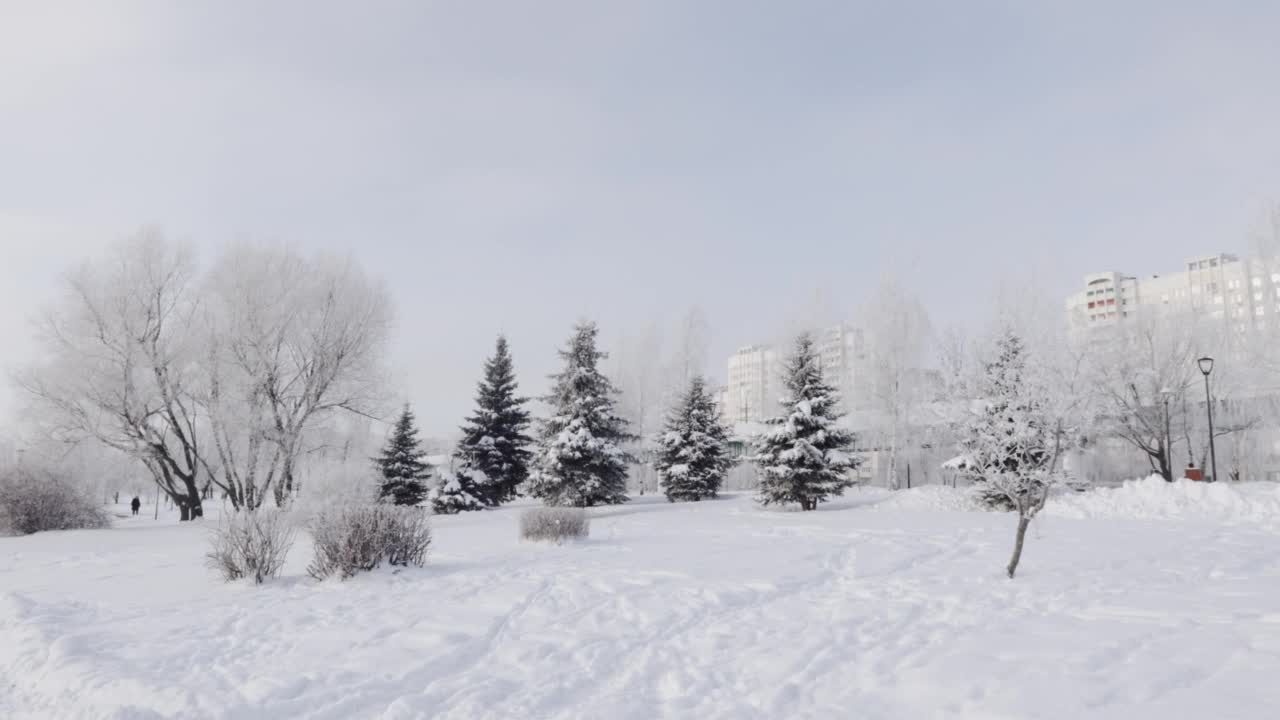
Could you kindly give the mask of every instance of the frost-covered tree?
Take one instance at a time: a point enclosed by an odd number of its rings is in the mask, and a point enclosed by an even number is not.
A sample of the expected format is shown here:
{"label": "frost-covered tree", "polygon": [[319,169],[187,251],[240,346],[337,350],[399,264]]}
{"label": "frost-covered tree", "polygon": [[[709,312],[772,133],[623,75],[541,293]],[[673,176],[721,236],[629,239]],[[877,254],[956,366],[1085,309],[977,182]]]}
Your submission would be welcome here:
{"label": "frost-covered tree", "polygon": [[236,507],[252,509],[271,497],[281,506],[294,496],[300,484],[297,470],[310,434],[327,421],[342,415],[380,415],[384,385],[383,359],[390,330],[391,305],[383,284],[353,261],[320,255],[303,255],[290,249],[242,245],[229,248],[212,267],[205,284],[203,323],[208,349],[200,365],[206,376],[201,400],[212,436],[212,452],[205,452],[209,473]]}
{"label": "frost-covered tree", "polygon": [[1023,341],[1014,331],[1006,331],[996,340],[995,357],[988,362],[978,390],[984,405],[970,420],[961,441],[965,467],[974,485],[974,493],[989,507],[1005,510],[1015,510],[1015,501],[1007,492],[1011,478],[1020,491],[1037,492],[1045,481],[1042,471],[1047,468],[1049,457],[1049,434],[1040,395],[1031,388],[1026,371],[1026,355]]}
{"label": "frost-covered tree", "polygon": [[926,388],[922,386],[924,358],[932,330],[927,312],[915,296],[903,288],[891,277],[882,281],[863,313],[863,326],[866,334],[867,364],[871,407],[881,415],[882,434],[881,444],[887,452],[887,481],[890,489],[899,489],[902,484],[900,473],[900,456],[904,447],[910,447],[920,439],[907,437],[912,421],[912,411],[924,400]]}
{"label": "frost-covered tree", "polygon": [[820,359],[809,334],[802,334],[796,339],[795,350],[784,366],[784,384],[789,394],[780,400],[785,414],[768,420],[769,427],[757,441],[754,460],[762,472],[759,500],[763,504],[798,503],[804,511],[815,510],[818,503],[840,494],[855,483],[849,472],[858,465],[851,453],[854,435],[839,425],[839,395],[823,378]]}
{"label": "frost-covered tree", "polygon": [[506,337],[498,336],[494,356],[485,362],[483,378],[478,385],[475,412],[462,428],[463,436],[454,453],[458,464],[457,474],[463,483],[470,484],[483,504],[497,506],[516,497],[529,472],[531,438],[526,434],[530,422],[524,398],[517,396],[517,384]]}
{"label": "frost-covered tree", "polygon": [[599,369],[599,361],[608,355],[597,349],[597,326],[589,321],[578,324],[568,346],[559,353],[565,364],[563,371],[552,376],[553,390],[545,399],[553,414],[542,423],[534,456],[534,465],[527,484],[528,492],[548,505],[590,506],[621,503],[627,500],[625,490],[627,464],[631,459],[621,445],[631,439],[626,422],[616,414],[614,396],[617,392],[612,383]]}
{"label": "frost-covered tree", "polygon": [[1033,359],[1017,331],[1006,330],[995,341],[995,352],[978,384],[983,408],[972,417],[963,440],[964,464],[980,495],[991,505],[1016,511],[1019,516],[1013,553],[1006,571],[1010,579],[1016,574],[1029,524],[1044,507],[1053,486],[1066,478],[1059,465],[1064,454],[1084,441],[1081,428],[1091,423],[1095,396],[1087,390],[1086,353],[1053,336],[1039,344],[1040,351]]}
{"label": "frost-covered tree", "polygon": [[686,500],[698,501],[703,498],[716,496],[733,461],[728,454],[727,444],[729,430],[721,421],[714,401],[707,389],[703,378],[695,375],[690,382],[688,390],[669,414],[665,429],[657,438],[657,454],[654,464],[661,481],[662,489],[669,501]]}
{"label": "frost-covered tree", "polygon": [[480,490],[471,482],[469,477],[454,472],[445,472],[440,482],[430,493],[430,501],[435,514],[456,514],[462,512],[484,509],[485,505],[480,495]]}
{"label": "frost-covered tree", "polygon": [[379,494],[380,500],[398,505],[419,505],[427,496],[427,483],[430,478],[430,469],[424,460],[425,454],[420,442],[414,416],[410,408],[406,405],[397,421],[385,448],[374,462],[382,478]]}
{"label": "frost-covered tree", "polygon": [[203,517],[200,487],[205,450],[203,416],[197,407],[199,355],[197,344],[198,268],[190,248],[170,242],[158,230],[144,230],[114,247],[108,254],[68,275],[64,294],[43,320],[41,363],[19,377],[20,385],[30,394],[52,436],[71,445],[89,439],[119,451],[143,464],[158,486],[179,509],[182,521]]}

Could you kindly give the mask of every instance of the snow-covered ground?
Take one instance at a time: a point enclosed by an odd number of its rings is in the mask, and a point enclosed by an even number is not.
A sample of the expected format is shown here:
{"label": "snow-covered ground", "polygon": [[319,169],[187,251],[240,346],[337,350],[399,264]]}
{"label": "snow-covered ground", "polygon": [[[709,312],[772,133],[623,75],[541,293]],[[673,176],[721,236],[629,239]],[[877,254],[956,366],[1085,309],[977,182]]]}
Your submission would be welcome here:
{"label": "snow-covered ground", "polygon": [[1143,483],[1056,499],[1034,526],[1018,580],[1002,577],[1013,534],[1012,516],[971,511],[959,492],[933,486],[894,494],[864,489],[811,513],[760,511],[745,494],[697,504],[671,505],[651,497],[595,511],[590,542],[560,546],[525,545],[516,540],[517,508],[439,518],[429,568],[318,584],[303,575],[310,552],[305,536],[294,549],[287,577],[262,587],[222,583],[202,565],[206,528],[128,517],[114,529],[0,539],[0,717],[7,718],[895,718],[1273,718],[1280,712],[1280,498],[1276,487]]}

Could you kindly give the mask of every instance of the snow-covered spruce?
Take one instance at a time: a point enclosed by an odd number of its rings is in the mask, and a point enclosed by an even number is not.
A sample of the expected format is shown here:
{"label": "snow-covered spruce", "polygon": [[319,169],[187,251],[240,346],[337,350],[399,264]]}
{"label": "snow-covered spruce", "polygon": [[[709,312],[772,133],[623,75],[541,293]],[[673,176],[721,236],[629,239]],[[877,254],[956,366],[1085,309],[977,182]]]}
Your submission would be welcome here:
{"label": "snow-covered spruce", "polygon": [[530,423],[529,414],[524,407],[526,400],[517,395],[517,385],[512,360],[505,337],[498,336],[494,356],[485,362],[484,377],[478,385],[475,412],[462,428],[463,436],[455,451],[458,475],[484,505],[496,506],[515,498],[529,474],[528,467],[531,455],[528,447],[532,440],[526,433]]}
{"label": "snow-covered spruce", "polygon": [[820,361],[810,336],[804,333],[797,338],[794,351],[784,367],[784,384],[789,394],[781,401],[786,414],[767,420],[769,426],[756,443],[754,459],[762,474],[758,499],[763,505],[798,503],[802,510],[815,510],[818,503],[840,494],[855,483],[849,472],[858,466],[851,452],[854,435],[839,425],[837,392],[823,380]]}
{"label": "snow-covered spruce", "polygon": [[455,514],[461,512],[484,509],[485,504],[476,493],[474,481],[479,473],[473,470],[470,475],[465,476],[455,473],[445,473],[440,482],[430,493],[430,501],[435,514]]}
{"label": "snow-covered spruce", "polygon": [[657,438],[657,456],[653,464],[660,478],[662,489],[669,501],[695,501],[716,496],[733,461],[728,454],[727,442],[730,431],[722,422],[703,378],[694,376],[688,389],[670,413],[664,430]]}
{"label": "snow-covered spruce", "polygon": [[1052,438],[1038,392],[1027,376],[1026,354],[1022,340],[1015,332],[1007,331],[996,340],[996,356],[987,366],[978,390],[984,401],[983,408],[964,429],[965,434],[960,446],[963,453],[963,466],[973,483],[975,495],[989,508],[1010,511],[1018,508],[1018,495],[1043,495]]}
{"label": "snow-covered spruce", "polygon": [[396,424],[383,452],[374,462],[382,477],[379,495],[381,501],[399,505],[418,505],[425,499],[430,472],[428,465],[424,462],[425,452],[421,447],[413,413],[406,404]]}
{"label": "snow-covered spruce", "polygon": [[554,390],[544,399],[552,409],[552,415],[542,422],[534,455],[534,465],[527,484],[529,494],[552,506],[564,505],[585,507],[603,504],[618,504],[626,501],[625,486],[629,456],[620,445],[631,438],[625,420],[615,414],[615,386],[598,368],[599,361],[608,356],[596,348],[597,325],[586,321],[576,327],[568,347],[559,352],[565,363],[564,371],[552,376]]}

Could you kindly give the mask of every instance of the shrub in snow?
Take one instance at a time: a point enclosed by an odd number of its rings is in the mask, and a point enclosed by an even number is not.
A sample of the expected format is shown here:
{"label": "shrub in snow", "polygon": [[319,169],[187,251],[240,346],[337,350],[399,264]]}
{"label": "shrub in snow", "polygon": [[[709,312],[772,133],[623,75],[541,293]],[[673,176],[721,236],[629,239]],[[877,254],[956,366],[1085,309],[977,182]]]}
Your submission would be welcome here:
{"label": "shrub in snow", "polygon": [[850,452],[854,437],[850,431],[838,425],[838,397],[834,389],[823,379],[820,359],[809,336],[803,333],[797,340],[795,350],[785,366],[784,384],[790,394],[782,401],[786,414],[767,421],[770,426],[756,443],[754,459],[762,474],[758,499],[763,505],[797,503],[806,511],[816,509],[817,504],[838,495],[855,483],[849,472],[858,466]]}
{"label": "shrub in snow", "polygon": [[513,364],[505,337],[499,335],[494,356],[485,362],[484,377],[478,386],[475,414],[468,418],[462,429],[463,437],[455,451],[459,476],[462,487],[486,505],[496,506],[515,498],[528,477],[531,454],[528,447],[532,440],[526,433],[530,423],[528,412],[524,409],[525,399],[518,396]]}
{"label": "shrub in snow", "polygon": [[206,557],[208,566],[220,572],[227,582],[248,578],[258,584],[279,575],[297,534],[285,511],[259,508],[254,510],[239,510],[224,515],[211,537],[211,547]]}
{"label": "shrub in snow", "polygon": [[421,508],[380,504],[336,507],[321,511],[312,520],[310,525],[314,544],[314,559],[307,571],[315,579],[324,579],[336,575],[342,579],[350,578],[362,571],[372,571],[385,562],[393,566],[424,566],[431,536],[427,513]]}
{"label": "shrub in snow", "polygon": [[654,465],[660,479],[662,489],[669,501],[686,500],[697,501],[705,497],[715,497],[733,463],[727,448],[729,430],[721,421],[714,402],[701,377],[694,377],[690,384],[689,389],[669,415],[664,431],[657,439],[658,450]]}
{"label": "shrub in snow", "polygon": [[520,528],[521,538],[526,540],[562,542],[567,539],[586,538],[589,534],[590,523],[586,511],[580,508],[565,508],[549,507],[527,509],[520,515]]}
{"label": "shrub in snow", "polygon": [[474,488],[467,480],[468,476],[450,473],[445,475],[438,486],[431,491],[430,498],[433,511],[437,514],[455,514],[460,512],[483,509],[485,505],[475,493]]}
{"label": "shrub in snow", "polygon": [[424,460],[425,454],[421,447],[412,411],[406,406],[398,420],[386,447],[375,463],[383,478],[379,494],[380,499],[399,505],[418,505],[425,499],[430,471]]}
{"label": "shrub in snow", "polygon": [[17,534],[30,534],[43,531],[106,528],[111,526],[109,516],[100,506],[62,476],[49,472],[24,468],[11,470],[0,476],[0,527]]}
{"label": "shrub in snow", "polygon": [[632,459],[621,447],[621,443],[633,438],[626,430],[627,422],[615,414],[614,395],[618,394],[612,382],[599,371],[597,363],[608,355],[596,349],[597,326],[593,323],[582,323],[577,326],[568,348],[560,351],[566,367],[554,377],[554,389],[545,399],[552,409],[552,415],[543,423],[534,456],[534,467],[527,484],[528,492],[550,506],[588,506],[626,502],[627,463]]}

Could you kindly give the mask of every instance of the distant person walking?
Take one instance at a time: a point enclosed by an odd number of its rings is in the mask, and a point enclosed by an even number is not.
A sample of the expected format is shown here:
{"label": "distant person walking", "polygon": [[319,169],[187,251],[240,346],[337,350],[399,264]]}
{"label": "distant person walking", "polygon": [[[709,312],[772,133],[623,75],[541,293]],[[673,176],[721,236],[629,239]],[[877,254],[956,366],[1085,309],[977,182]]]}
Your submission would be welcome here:
{"label": "distant person walking", "polygon": [[138,516],[141,505],[141,500],[136,496],[132,499],[131,504],[132,514],[135,516]]}

